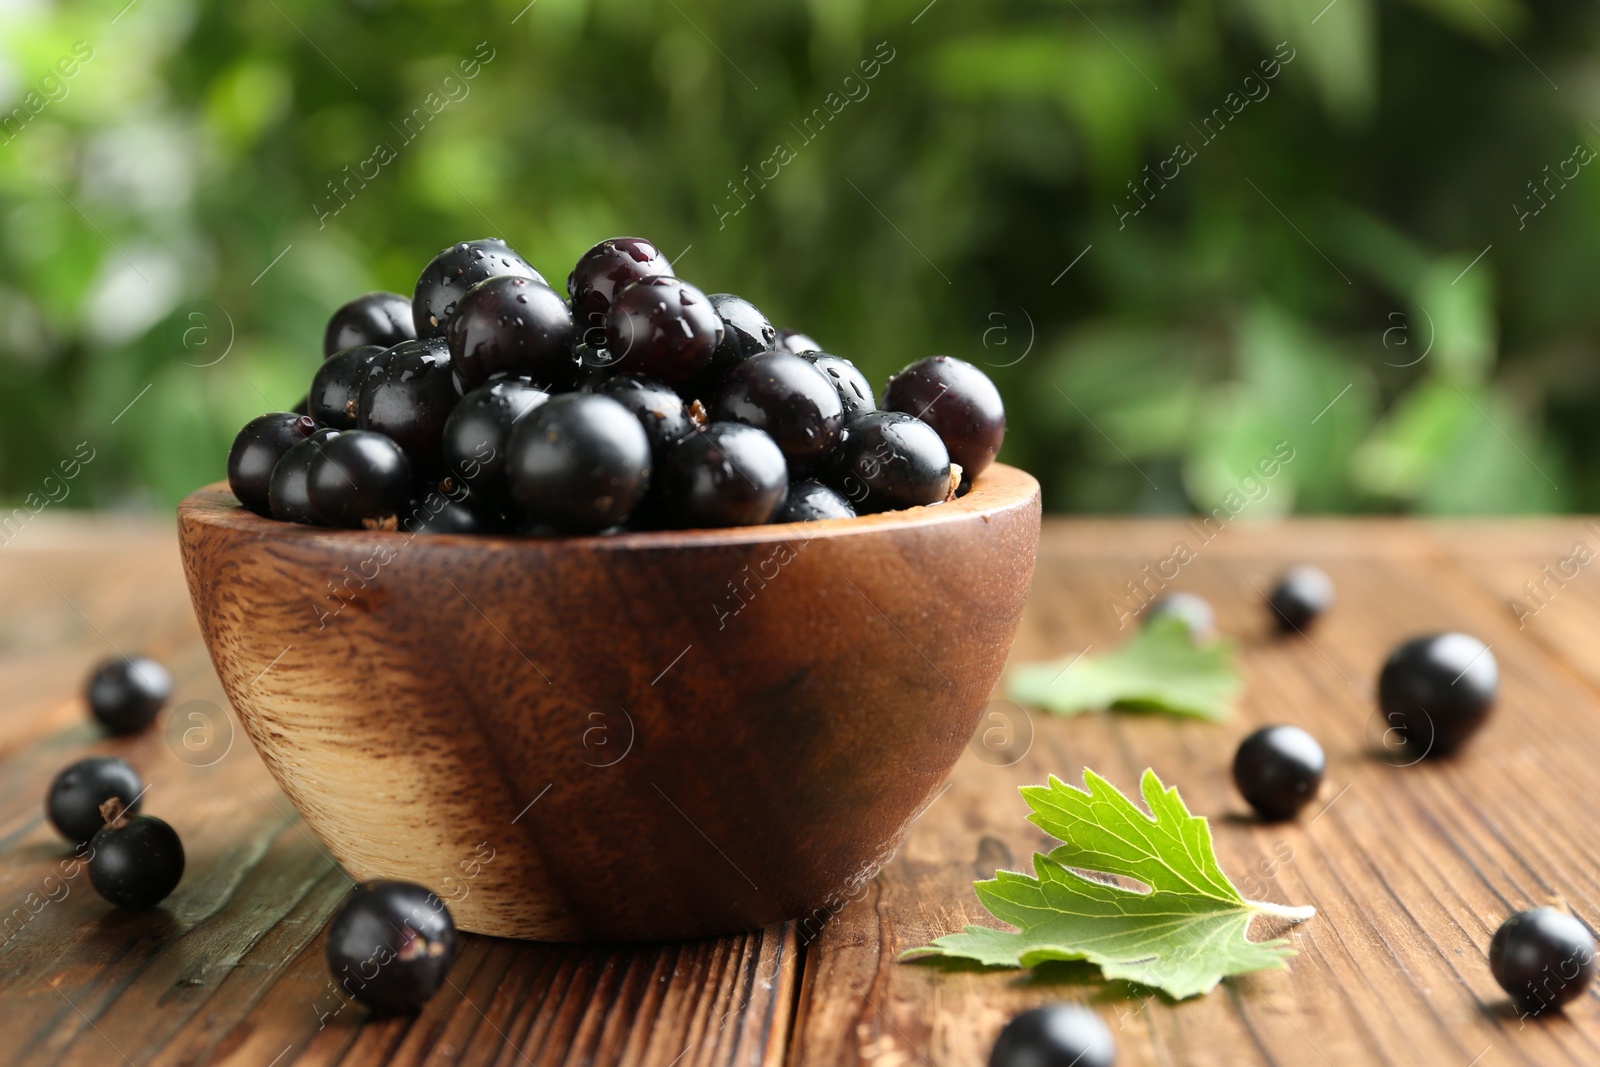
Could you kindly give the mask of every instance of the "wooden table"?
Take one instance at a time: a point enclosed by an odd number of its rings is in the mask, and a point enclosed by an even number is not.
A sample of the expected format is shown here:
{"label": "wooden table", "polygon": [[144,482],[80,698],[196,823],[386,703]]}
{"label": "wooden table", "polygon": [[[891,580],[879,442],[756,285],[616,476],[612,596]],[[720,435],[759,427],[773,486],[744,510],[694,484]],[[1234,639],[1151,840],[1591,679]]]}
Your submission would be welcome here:
{"label": "wooden table", "polygon": [[[1059,521],[1048,523],[1014,661],[1109,648],[1120,638],[1111,602],[1183,539],[1198,553],[1172,584],[1208,597],[1239,647],[1249,685],[1236,721],[1222,726],[1127,713],[1062,720],[993,705],[989,746],[974,744],[898,854],[860,899],[822,925],[780,927],[720,941],[617,947],[532,945],[468,936],[447,988],[416,1017],[372,1020],[356,1005],[337,1012],[322,959],[322,928],[347,886],[239,734],[227,749],[225,703],[190,613],[171,528],[44,515],[0,551],[0,924],[0,1062],[92,1064],[633,1064],[982,1065],[999,1025],[1022,1007],[1064,998],[1092,1004],[1117,1034],[1121,1064],[1437,1064],[1452,1067],[1600,1062],[1600,1001],[1593,989],[1561,1017],[1522,1026],[1487,972],[1485,946],[1507,912],[1559,899],[1591,925],[1600,913],[1600,577],[1569,563],[1564,588],[1544,578],[1581,543],[1600,551],[1600,529],[1575,519],[1440,525],[1345,520],[1230,527],[1202,548],[1193,528],[1167,521]],[[1075,782],[1087,764],[1131,793],[1149,765],[1211,821],[1223,866],[1249,895],[1318,907],[1317,918],[1289,932],[1300,952],[1289,969],[1225,981],[1212,995],[1174,1004],[1064,964],[1042,974],[895,960],[901,951],[985,918],[969,884],[1046,846],[1015,790],[1052,772]],[[96,898],[84,876],[58,878],[68,851],[41,817],[45,786],[60,766],[89,753],[125,754],[152,784],[145,805],[182,833],[190,864],[179,890],[155,913],[118,913]],[[1457,627],[1489,641],[1502,669],[1502,701],[1488,728],[1458,761],[1401,768],[1379,754],[1372,682],[1385,652],[1408,635]],[[1324,794],[1299,822],[1269,827],[1250,821],[1228,778],[1232,749],[1245,732],[1272,721],[1302,724],[1321,738],[1330,759]],[[179,724],[130,741],[107,741],[87,722],[80,689],[88,669],[113,649],[150,652],[174,670]],[[1307,638],[1272,639],[1259,593],[1287,563],[1318,562],[1337,581],[1339,604]],[[1551,591],[1520,620],[1507,605],[1530,579]]]}

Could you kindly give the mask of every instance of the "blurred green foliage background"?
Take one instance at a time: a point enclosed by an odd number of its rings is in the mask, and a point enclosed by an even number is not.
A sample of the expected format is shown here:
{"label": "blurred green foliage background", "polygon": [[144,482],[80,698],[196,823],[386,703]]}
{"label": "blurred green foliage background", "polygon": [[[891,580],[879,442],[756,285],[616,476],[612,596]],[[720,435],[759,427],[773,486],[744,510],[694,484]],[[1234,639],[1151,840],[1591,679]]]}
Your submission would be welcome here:
{"label": "blurred green foliage background", "polygon": [[71,484],[70,505],[162,507],[221,474],[230,437],[249,416],[295,403],[319,361],[322,324],[337,304],[375,287],[407,292],[428,257],[454,239],[503,235],[556,283],[590,243],[623,232],[655,239],[706,292],[735,291],[882,379],[909,360],[940,351],[985,365],[1007,397],[1011,427],[1003,457],[1037,472],[1055,511],[1209,511],[1280,440],[1296,451],[1252,510],[1491,512],[1600,508],[1596,277],[1600,277],[1600,126],[1600,14],[1592,6],[1518,0],[993,0],[819,0],[758,4],[728,0],[393,0],[146,0],[56,4],[39,1],[0,6],[0,495],[22,499],[88,440],[96,455]]}

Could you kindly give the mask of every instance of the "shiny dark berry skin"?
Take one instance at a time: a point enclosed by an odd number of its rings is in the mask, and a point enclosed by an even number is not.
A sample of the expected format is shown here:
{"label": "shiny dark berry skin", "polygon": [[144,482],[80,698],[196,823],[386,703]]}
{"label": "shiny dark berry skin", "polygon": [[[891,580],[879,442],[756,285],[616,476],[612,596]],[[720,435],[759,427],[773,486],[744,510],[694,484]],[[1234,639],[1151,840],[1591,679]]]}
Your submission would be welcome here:
{"label": "shiny dark berry skin", "polygon": [[387,348],[417,336],[410,300],[399,294],[387,292],[373,292],[357,298],[341,306],[331,317],[325,330],[323,349],[325,358],[348,348],[370,345]]}
{"label": "shiny dark berry skin", "polygon": [[1581,996],[1595,977],[1595,940],[1579,919],[1549,906],[1514,914],[1499,927],[1489,945],[1489,965],[1494,978],[1510,996],[1514,1006],[1525,1015],[1536,1015],[1559,1008]]}
{"label": "shiny dark berry skin", "polygon": [[791,484],[784,503],[772,520],[775,523],[803,522],[856,517],[856,511],[843,496],[836,491],[814,480],[803,480]]}
{"label": "shiny dark berry skin", "polygon": [[808,352],[822,352],[821,346],[807,335],[798,331],[779,329],[776,333],[775,343],[774,347],[800,354]]}
{"label": "shiny dark berry skin", "polygon": [[825,465],[837,447],[845,422],[843,405],[833,382],[808,360],[793,353],[770,351],[747,358],[727,371],[708,409],[713,420],[739,422],[764,430],[779,445],[792,477],[802,477]]}
{"label": "shiny dark berry skin", "polygon": [[144,787],[135,769],[125,760],[114,757],[88,757],[65,767],[53,780],[46,798],[46,812],[51,823],[68,841],[88,842],[106,824],[99,807],[109,800],[117,797],[126,811],[137,813]]}
{"label": "shiny dark berry skin", "polygon": [[149,815],[135,815],[114,820],[98,831],[91,840],[92,855],[87,863],[91,884],[105,900],[120,907],[142,909],[154,907],[169,895],[181,879],[185,864],[184,850],[178,835],[166,822]]}
{"label": "shiny dark berry skin", "polygon": [[443,341],[432,339],[405,342],[389,351],[387,360],[367,377],[358,396],[357,428],[384,434],[401,447],[419,471],[433,470],[442,463],[441,446],[445,422],[462,395],[451,371],[449,352]]}
{"label": "shiny dark berry skin", "polygon": [[1378,684],[1378,700],[1388,731],[1392,731],[1408,750],[1420,755],[1450,755],[1484,724],[1493,706],[1498,690],[1498,666],[1492,653],[1479,639],[1459,632],[1414,638],[1399,647],[1383,665]]}
{"label": "shiny dark berry skin", "polygon": [[615,359],[618,373],[651,376],[673,385],[684,384],[707,369],[724,333],[723,323],[707,297],[692,285],[670,277],[653,277],[636,282],[619,292],[605,316],[606,346]]}
{"label": "shiny dark berry skin", "polygon": [[751,302],[732,294],[712,294],[708,298],[724,326],[723,337],[714,354],[711,368],[714,373],[723,373],[740,362],[758,353],[774,349],[776,342],[776,331],[766,317]]}
{"label": "shiny dark berry skin", "polygon": [[988,1062],[989,1067],[1112,1067],[1116,1057],[1116,1044],[1108,1028],[1092,1010],[1073,1004],[1053,1004],[1027,1011],[1013,1018],[1001,1031],[992,1049]]}
{"label": "shiny dark berry skin", "polygon": [[423,499],[410,502],[403,512],[398,527],[400,531],[415,534],[480,534],[492,532],[491,524],[465,501],[450,499],[436,492]]}
{"label": "shiny dark berry skin", "polygon": [[324,525],[343,528],[382,527],[397,521],[407,502],[412,487],[412,467],[402,449],[392,440],[376,432],[357,430],[342,433],[326,443],[311,462],[308,475],[307,491],[313,515]]}
{"label": "shiny dark berry skin", "polygon": [[1322,781],[1326,762],[1324,752],[1316,740],[1303,729],[1290,725],[1277,725],[1259,729],[1246,737],[1237,750],[1233,764],[1233,776],[1236,788],[1264,820],[1284,820],[1292,818],[1315,797]]}
{"label": "shiny dark berry skin", "polygon": [[658,461],[664,457],[671,447],[694,430],[684,401],[669,385],[650,378],[625,375],[609,379],[600,385],[598,391],[618,401],[638,418],[650,441],[653,455]]}
{"label": "shiny dark berry skin", "polygon": [[313,378],[308,400],[311,416],[319,425],[339,429],[356,429],[360,391],[366,381],[385,366],[389,357],[389,350],[376,345],[364,345],[342,350],[325,359]]}
{"label": "shiny dark berry skin", "polygon": [[417,338],[442,338],[460,300],[476,284],[488,278],[502,276],[523,277],[544,284],[544,278],[501,239],[489,238],[454,244],[438,253],[423,271],[416,284],[411,306]]}
{"label": "shiny dark berry skin", "polygon": [[341,431],[325,428],[314,431],[309,437],[286,452],[274,469],[269,489],[270,515],[274,520],[315,525],[318,521],[312,509],[308,493],[308,481],[311,464],[326,443],[339,435]]}
{"label": "shiny dark berry skin", "polygon": [[134,656],[130,658],[116,657],[103,662],[90,677],[87,686],[87,698],[92,714],[112,735],[125,736],[141,732],[151,724],[170,696],[172,689],[171,677],[162,665],[146,657]]}
{"label": "shiny dark berry skin", "polygon": [[672,275],[671,265],[663,253],[651,242],[637,237],[619,237],[600,242],[581,256],[568,278],[567,287],[575,321],[581,336],[590,344],[590,333],[603,327],[605,316],[617,294],[629,285],[641,279]]}
{"label": "shiny dark berry skin", "polygon": [[247,423],[235,438],[227,459],[227,472],[230,489],[243,506],[261,515],[270,515],[269,491],[273,468],[289,449],[309,436],[316,428],[312,417],[286,412],[278,412],[260,416]]}
{"label": "shiny dark berry skin", "polygon": [[675,525],[691,528],[761,525],[771,521],[784,501],[788,485],[787,467],[778,445],[762,430],[737,422],[713,422],[703,429],[692,433],[674,447],[665,462],[663,495],[669,519]]}
{"label": "shiny dark berry skin", "polygon": [[828,378],[839,394],[847,422],[860,415],[877,409],[877,403],[870,383],[864,374],[850,361],[844,358],[819,351],[808,351],[800,354]]}
{"label": "shiny dark berry skin", "polygon": [[512,432],[507,459],[507,478],[512,498],[526,519],[550,525],[566,533],[595,533],[622,522],[642,500],[649,485],[652,463],[650,442],[640,422],[627,407],[610,397],[591,393],[570,393],[555,396],[525,417]]}
{"label": "shiny dark berry skin", "polygon": [[356,1000],[380,1012],[403,1012],[422,1007],[443,985],[460,947],[455,926],[446,904],[427,888],[403,881],[369,881],[351,888],[327,926],[325,956],[333,981]]}
{"label": "shiny dark berry skin", "polygon": [[1151,604],[1145,622],[1145,626],[1161,618],[1172,617],[1180,619],[1187,629],[1191,638],[1198,642],[1211,641],[1217,634],[1214,610],[1207,601],[1195,594],[1180,591],[1164,595]]}
{"label": "shiny dark berry skin", "polygon": [[950,458],[937,432],[927,423],[905,413],[882,411],[863,415],[845,425],[831,477],[835,485],[861,514],[939,503],[947,497],[950,485]]}
{"label": "shiny dark berry skin", "polygon": [[530,382],[519,379],[500,379],[478,387],[463,397],[447,419],[442,438],[442,453],[446,471],[466,485],[472,493],[497,501],[507,500],[506,459],[511,433],[515,425],[534,409],[549,399],[549,393]]}
{"label": "shiny dark berry skin", "polygon": [[565,300],[548,286],[523,277],[493,277],[477,284],[462,297],[446,331],[452,367],[463,390],[469,390],[496,376],[526,377],[548,388],[575,383],[582,361],[574,349],[575,335],[573,316]]}
{"label": "shiny dark berry skin", "polygon": [[1334,601],[1334,588],[1331,579],[1320,568],[1302,564],[1287,571],[1267,598],[1273,620],[1281,632],[1290,633],[1302,631],[1317,619]]}
{"label": "shiny dark berry skin", "polygon": [[934,356],[915,362],[890,379],[884,390],[883,408],[910,414],[931,425],[943,440],[952,462],[961,466],[965,475],[975,479],[996,458],[1005,434],[1005,413],[1000,394],[986,374],[970,363],[947,356]]}

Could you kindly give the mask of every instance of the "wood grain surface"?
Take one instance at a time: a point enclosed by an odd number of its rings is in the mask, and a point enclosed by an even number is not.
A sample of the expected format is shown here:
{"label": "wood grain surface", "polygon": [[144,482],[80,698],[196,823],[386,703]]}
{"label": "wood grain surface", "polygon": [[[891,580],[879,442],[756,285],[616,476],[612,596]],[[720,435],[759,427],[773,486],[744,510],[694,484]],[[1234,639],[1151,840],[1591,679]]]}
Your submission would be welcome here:
{"label": "wood grain surface", "polygon": [[[1090,1004],[1115,1032],[1122,1064],[1413,1064],[1484,1067],[1600,1063],[1600,998],[1593,990],[1556,1018],[1522,1024],[1488,974],[1484,949],[1508,911],[1558,900],[1592,927],[1600,914],[1600,823],[1593,768],[1600,762],[1600,580],[1592,563],[1562,565],[1580,542],[1600,551],[1600,532],[1580,519],[1426,525],[1391,521],[1311,521],[1226,528],[1168,583],[1207,596],[1239,648],[1248,685],[1237,720],[1221,726],[1118,713],[1063,721],[994,702],[951,779],[890,864],[839,913],[743,936],[657,945],[536,945],[468,935],[448,988],[415,1018],[377,1019],[333,996],[321,958],[323,926],[347,885],[239,733],[226,748],[227,707],[190,612],[171,529],[42,517],[0,553],[0,856],[0,1064],[339,1064],[982,1065],[997,1028],[1018,1009],[1061,998]],[[1286,932],[1300,951],[1288,970],[1226,980],[1212,995],[1175,1004],[1069,964],[1034,973],[895,961],[901,951],[983,917],[969,883],[999,867],[1023,866],[1044,841],[1014,789],[1053,773],[1074,780],[1087,764],[1130,791],[1150,765],[1211,820],[1223,868],[1250,894],[1319,908],[1316,919]],[[129,757],[152,785],[144,804],[182,833],[190,862],[182,885],[158,911],[116,913],[61,867],[71,854],[42,819],[42,795],[55,770],[84,754],[113,752]],[[1120,638],[1112,603],[1194,530],[1175,522],[1049,522],[1013,660],[1103,650]],[[1502,669],[1502,701],[1484,733],[1455,761],[1404,767],[1382,753],[1371,691],[1382,656],[1404,636],[1446,629],[1467,629],[1490,643]],[[1330,760],[1324,794],[1297,823],[1263,826],[1249,819],[1227,776],[1233,747],[1248,730],[1268,722],[1297,722],[1321,738]],[[161,657],[178,680],[172,728],[113,742],[88,725],[79,689],[91,665],[115,649]],[[1337,582],[1339,603],[1307,638],[1272,638],[1259,595],[1288,562],[1319,563]]]}

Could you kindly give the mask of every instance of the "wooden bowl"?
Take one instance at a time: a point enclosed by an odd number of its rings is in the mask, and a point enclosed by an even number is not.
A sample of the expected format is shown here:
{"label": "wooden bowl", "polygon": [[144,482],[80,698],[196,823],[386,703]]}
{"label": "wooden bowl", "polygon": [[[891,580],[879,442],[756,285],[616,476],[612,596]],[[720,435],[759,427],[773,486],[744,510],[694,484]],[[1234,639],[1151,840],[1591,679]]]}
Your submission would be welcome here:
{"label": "wooden bowl", "polygon": [[254,747],[311,828],[353,877],[406,879],[430,887],[449,903],[458,927],[485,934],[540,940],[650,940],[721,934],[807,917],[823,921],[884,864],[959,757],[1002,669],[1032,575],[1040,525],[1039,484],[1023,471],[995,464],[961,500],[850,520],[718,530],[539,539],[337,531],[269,521],[242,509],[222,483],[195,492],[178,507],[181,549],[194,607],[216,669]]}

